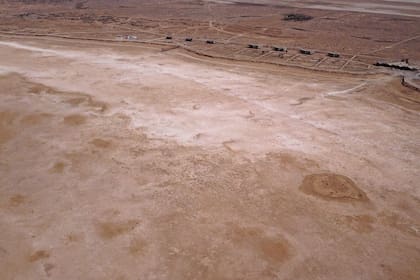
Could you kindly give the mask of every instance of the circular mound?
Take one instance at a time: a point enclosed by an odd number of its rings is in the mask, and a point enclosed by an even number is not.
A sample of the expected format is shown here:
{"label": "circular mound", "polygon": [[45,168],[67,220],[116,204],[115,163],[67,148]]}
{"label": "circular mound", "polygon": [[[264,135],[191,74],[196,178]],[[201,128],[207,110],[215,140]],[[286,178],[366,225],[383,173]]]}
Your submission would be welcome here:
{"label": "circular mound", "polygon": [[345,201],[364,201],[368,200],[366,194],[349,178],[345,176],[336,174],[328,173],[323,173],[321,174],[314,174],[306,176],[303,181],[300,187],[301,190],[306,193],[312,195],[328,200]]}

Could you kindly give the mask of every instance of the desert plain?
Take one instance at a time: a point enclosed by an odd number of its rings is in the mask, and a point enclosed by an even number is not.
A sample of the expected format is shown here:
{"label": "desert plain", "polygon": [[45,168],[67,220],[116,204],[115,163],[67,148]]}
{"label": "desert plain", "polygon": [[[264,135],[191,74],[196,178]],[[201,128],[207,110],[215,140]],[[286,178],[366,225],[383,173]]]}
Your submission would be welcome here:
{"label": "desert plain", "polygon": [[[413,67],[420,67],[420,3],[416,1],[179,1],[0,1],[0,279],[341,279],[420,279],[420,92],[414,88],[419,84],[419,71],[406,71],[374,66],[375,61],[398,62],[405,59]],[[286,20],[288,15],[304,15],[303,19]],[[287,48],[287,52],[275,51],[274,46]],[[408,87],[402,81],[403,77],[413,85]],[[300,50],[311,50],[312,54],[303,54]],[[337,53],[340,57],[330,57],[327,53]]]}

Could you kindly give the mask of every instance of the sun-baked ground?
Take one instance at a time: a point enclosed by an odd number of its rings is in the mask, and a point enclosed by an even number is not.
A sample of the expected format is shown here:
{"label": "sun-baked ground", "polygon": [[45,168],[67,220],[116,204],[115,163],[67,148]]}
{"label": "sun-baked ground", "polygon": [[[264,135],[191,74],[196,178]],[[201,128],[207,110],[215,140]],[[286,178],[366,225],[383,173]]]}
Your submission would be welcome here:
{"label": "sun-baked ground", "polygon": [[[100,0],[78,1],[0,0],[0,279],[171,279],[393,279],[418,279],[420,274],[420,93],[402,84],[416,86],[420,77],[417,71],[387,71],[372,64],[377,61],[408,61],[412,67],[420,66],[420,4],[410,0],[380,1],[325,0],[245,1]],[[315,52],[310,55],[301,53],[300,48]],[[287,52],[275,50],[275,46],[288,48]]]}
{"label": "sun-baked ground", "polygon": [[385,75],[354,76],[346,74],[318,73],[300,69],[274,67],[197,57],[180,49],[163,53],[159,47],[56,40],[1,38],[0,47],[0,279],[417,279],[420,274],[420,193],[418,188],[420,164],[420,107],[418,93],[401,86],[400,79]]}

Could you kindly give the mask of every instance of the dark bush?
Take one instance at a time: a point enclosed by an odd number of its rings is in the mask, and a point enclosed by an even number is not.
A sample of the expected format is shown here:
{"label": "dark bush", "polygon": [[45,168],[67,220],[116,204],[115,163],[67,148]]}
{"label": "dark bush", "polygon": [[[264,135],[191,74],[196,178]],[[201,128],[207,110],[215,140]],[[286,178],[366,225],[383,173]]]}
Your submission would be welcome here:
{"label": "dark bush", "polygon": [[283,19],[283,20],[288,21],[307,21],[313,19],[313,17],[308,15],[300,14],[287,14]]}

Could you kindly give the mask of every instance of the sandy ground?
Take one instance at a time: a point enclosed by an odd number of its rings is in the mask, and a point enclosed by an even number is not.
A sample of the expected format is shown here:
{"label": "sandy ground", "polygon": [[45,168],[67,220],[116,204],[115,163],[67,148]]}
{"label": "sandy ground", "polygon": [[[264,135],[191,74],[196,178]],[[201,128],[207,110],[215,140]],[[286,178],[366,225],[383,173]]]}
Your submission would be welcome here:
{"label": "sandy ground", "polygon": [[418,279],[420,274],[420,125],[420,107],[418,93],[402,87],[398,78],[384,75],[355,76],[198,58],[179,50],[161,52],[160,48],[49,40],[0,38],[0,279]]}
{"label": "sandy ground", "polygon": [[[200,0],[181,1],[165,0],[92,0],[80,2],[68,0],[17,0],[0,2],[0,35],[33,35],[76,39],[117,41],[123,42],[153,43],[170,48],[182,48],[192,53],[219,58],[286,66],[297,66],[312,69],[351,73],[370,73],[380,71],[384,69],[373,65],[379,61],[396,62],[408,59],[410,66],[420,68],[420,3],[412,1],[351,0],[327,0],[323,1],[307,0],[210,1]],[[303,14],[307,20],[284,20],[294,14]],[[305,55],[300,52],[301,48],[312,50],[313,55]],[[287,52],[274,51],[273,47],[287,48]],[[326,55],[331,52],[337,53],[340,57],[330,57]],[[248,48],[248,44],[257,44],[258,49]],[[206,44],[207,40],[215,41],[215,44]],[[185,41],[189,37],[193,41]]]}
{"label": "sandy ground", "polygon": [[300,8],[313,9],[359,12],[368,13],[372,13],[403,16],[414,17],[420,17],[420,4],[418,0],[372,0],[368,1],[358,0],[325,0],[321,1],[313,0],[280,0],[282,1],[274,0],[209,0],[205,2],[223,3],[228,4],[242,3],[260,5],[275,5]]}

